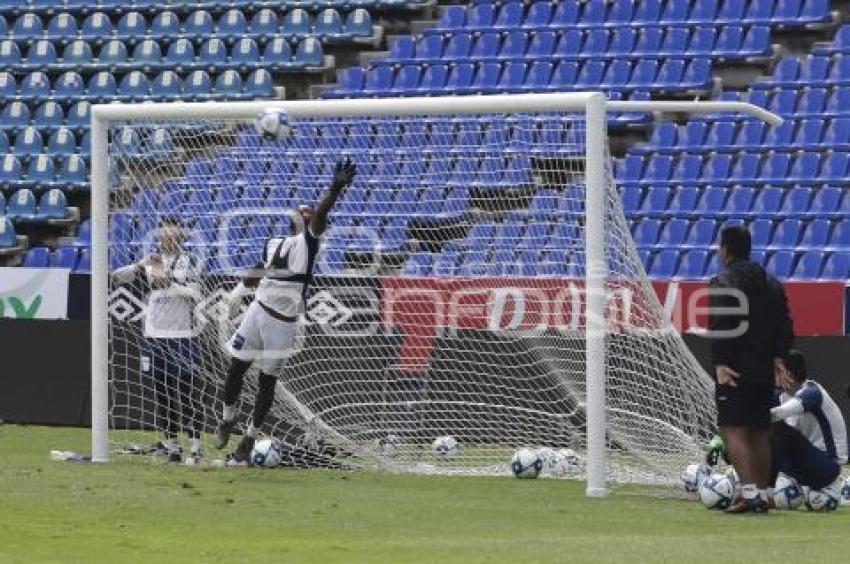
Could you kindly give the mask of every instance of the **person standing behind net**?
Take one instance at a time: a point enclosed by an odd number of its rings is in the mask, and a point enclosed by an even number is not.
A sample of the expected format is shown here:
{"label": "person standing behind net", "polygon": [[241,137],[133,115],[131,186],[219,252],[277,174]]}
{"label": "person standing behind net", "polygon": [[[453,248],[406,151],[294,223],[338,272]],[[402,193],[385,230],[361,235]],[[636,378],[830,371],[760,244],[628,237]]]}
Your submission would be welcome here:
{"label": "person standing behind net", "polygon": [[312,273],[320,245],[320,238],[326,229],[328,215],[345,187],[351,184],[356,173],[356,165],[348,159],[336,165],[331,185],[314,212],[309,206],[300,206],[298,212],[292,216],[292,236],[271,238],[264,247],[262,263],[256,266],[254,275],[244,278],[231,292],[229,298],[231,309],[240,304],[247,287],[256,287],[255,295],[239,326],[226,345],[231,359],[224,385],[222,418],[217,424],[214,447],[221,449],[225,447],[234,428],[237,413],[236,404],[244,383],[244,375],[255,362],[259,369],[258,390],[254,403],[252,420],[232,456],[235,463],[247,463],[258,432],[273,403],[277,380],[289,357],[297,351],[297,341],[300,328],[299,314],[303,313],[307,290],[312,280]]}
{"label": "person standing behind net", "polygon": [[172,463],[182,460],[182,448],[177,437],[181,429],[187,433],[191,441],[190,454],[197,462],[202,456],[201,423],[194,407],[194,380],[198,357],[197,330],[194,309],[200,298],[199,270],[196,259],[181,248],[186,236],[181,226],[173,221],[165,220],[157,231],[158,251],[135,263],[116,269],[112,275],[112,280],[119,284],[141,283],[143,293],[148,295],[140,359],[142,374],[153,379],[156,400],[157,426],[164,434],[164,440],[156,443],[148,450],[152,454],[165,454]]}
{"label": "person standing behind net", "polygon": [[739,475],[742,485],[741,496],[726,510],[730,513],[768,512],[772,457],[770,443],[771,409],[776,403],[774,389],[775,376],[782,368],[794,340],[793,325],[782,285],[761,266],[750,260],[751,236],[747,228],[734,226],[722,229],[719,252],[724,264],[724,270],[709,282],[709,332],[713,365],[716,378],[716,400],[719,426],[732,463]]}

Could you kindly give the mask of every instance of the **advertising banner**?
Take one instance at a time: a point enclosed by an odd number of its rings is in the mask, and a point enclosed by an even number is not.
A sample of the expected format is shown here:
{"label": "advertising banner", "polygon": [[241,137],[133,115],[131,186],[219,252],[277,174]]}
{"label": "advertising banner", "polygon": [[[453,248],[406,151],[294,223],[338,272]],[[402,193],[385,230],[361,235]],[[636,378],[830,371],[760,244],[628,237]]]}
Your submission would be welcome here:
{"label": "advertising banner", "polygon": [[35,319],[67,319],[68,304],[69,269],[0,268],[0,318]]}

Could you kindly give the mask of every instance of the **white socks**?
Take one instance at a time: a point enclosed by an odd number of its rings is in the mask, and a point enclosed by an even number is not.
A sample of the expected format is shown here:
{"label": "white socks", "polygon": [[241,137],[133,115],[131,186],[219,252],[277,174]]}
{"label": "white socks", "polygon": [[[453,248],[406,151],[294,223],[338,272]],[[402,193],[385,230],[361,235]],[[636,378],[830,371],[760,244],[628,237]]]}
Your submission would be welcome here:
{"label": "white socks", "polygon": [[191,441],[191,453],[193,454],[200,453],[202,450],[202,442],[200,438],[192,438]]}
{"label": "white socks", "polygon": [[223,419],[226,421],[234,421],[236,414],[235,405],[224,405],[223,410]]}
{"label": "white socks", "polygon": [[755,485],[756,484],[742,484],[741,489],[742,497],[747,500],[752,500],[756,499],[759,495],[759,491]]}

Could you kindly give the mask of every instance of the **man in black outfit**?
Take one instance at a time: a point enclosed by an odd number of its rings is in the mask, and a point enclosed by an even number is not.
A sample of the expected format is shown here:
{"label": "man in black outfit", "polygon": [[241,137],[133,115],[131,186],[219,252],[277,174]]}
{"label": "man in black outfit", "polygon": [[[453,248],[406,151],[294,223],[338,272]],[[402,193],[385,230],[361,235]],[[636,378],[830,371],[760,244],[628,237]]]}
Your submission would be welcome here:
{"label": "man in black outfit", "polygon": [[781,368],[793,342],[793,325],[782,285],[759,265],[750,260],[751,236],[745,227],[727,227],[722,230],[719,252],[725,266],[724,270],[710,281],[709,325],[713,364],[716,377],[716,399],[719,425],[731,460],[741,480],[743,494],[726,511],[730,513],[767,512],[772,460],[769,434],[771,422],[770,410],[775,404],[775,372]]}

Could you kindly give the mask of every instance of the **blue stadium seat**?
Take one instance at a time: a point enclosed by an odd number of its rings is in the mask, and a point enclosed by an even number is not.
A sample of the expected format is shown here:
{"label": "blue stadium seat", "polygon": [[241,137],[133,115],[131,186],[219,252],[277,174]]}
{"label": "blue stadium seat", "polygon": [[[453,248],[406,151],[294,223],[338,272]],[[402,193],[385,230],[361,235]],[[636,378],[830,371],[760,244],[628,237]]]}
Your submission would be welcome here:
{"label": "blue stadium seat", "polygon": [[250,98],[271,98],[275,96],[274,83],[273,77],[267,69],[257,69],[250,73],[246,79],[244,87],[245,97]]}
{"label": "blue stadium seat", "polygon": [[164,64],[178,72],[182,72],[190,69],[195,66],[195,51],[193,43],[184,37],[182,37],[170,43],[165,56]]}
{"label": "blue stadium seat", "polygon": [[752,238],[752,249],[763,249],[769,246],[771,242],[771,238],[774,233],[774,226],[772,220],[765,218],[759,218],[750,223],[748,227]]}
{"label": "blue stadium seat", "polygon": [[795,248],[800,238],[801,226],[801,222],[796,219],[787,219],[780,222],[777,226],[770,245],[773,248]]}
{"label": "blue stadium seat", "polygon": [[677,182],[684,183],[698,182],[700,180],[702,168],[702,156],[695,154],[683,154],[680,159],[673,173],[672,179]]}
{"label": "blue stadium seat", "polygon": [[137,44],[133,50],[132,57],[132,61],[133,67],[142,69],[146,72],[157,69],[163,66],[163,58],[160,46],[155,40],[147,39]]}
{"label": "blue stadium seat", "polygon": [[820,180],[830,182],[835,182],[846,178],[847,172],[850,167],[850,154],[843,152],[831,152],[826,157],[820,175],[810,180]]}
{"label": "blue stadium seat", "polygon": [[49,261],[49,250],[45,247],[33,247],[27,250],[24,256],[22,266],[28,268],[44,268],[48,267]]}
{"label": "blue stadium seat", "polygon": [[[115,30],[107,14],[100,12],[95,12],[86,17],[80,30],[80,39],[97,43],[111,39]],[[136,12],[130,12],[121,18],[119,22],[118,37],[125,39],[136,39],[145,35],[146,30],[146,26],[143,19],[134,27],[125,29],[121,27],[127,17],[132,20],[132,13],[141,18]],[[137,33],[136,35],[124,31],[130,32],[132,30]]]}
{"label": "blue stadium seat", "polygon": [[30,161],[26,171],[26,178],[23,184],[37,190],[49,189],[55,185],[55,164],[50,155],[40,154]]}
{"label": "blue stadium seat", "polygon": [[657,246],[661,248],[675,248],[685,243],[688,233],[690,225],[687,219],[675,218],[667,221],[663,227],[658,241]]}
{"label": "blue stadium seat", "polygon": [[525,32],[519,31],[515,31],[507,33],[501,41],[501,46],[498,51],[498,58],[503,60],[520,59],[524,58],[528,47],[528,37]]}
{"label": "blue stadium seat", "polygon": [[420,276],[428,276],[432,273],[433,258],[430,252],[416,252],[409,256],[402,270],[402,275],[415,277]]}
{"label": "blue stadium seat", "polygon": [[45,36],[49,39],[60,43],[64,43],[73,39],[78,33],[78,27],[76,18],[71,13],[59,13],[50,20],[48,24]]}
{"label": "blue stadium seat", "polygon": [[661,226],[661,223],[656,219],[642,219],[638,224],[635,233],[635,241],[638,246],[653,246],[657,243]]}
{"label": "blue stadium seat", "polygon": [[826,219],[814,219],[805,226],[802,238],[799,243],[798,248],[821,249],[828,245],[830,235],[831,225],[830,221]]}
{"label": "blue stadium seat", "polygon": [[68,128],[62,127],[55,130],[50,136],[47,147],[47,152],[52,155],[66,157],[76,152],[77,145],[77,141],[73,133]]}
{"label": "blue stadium seat", "polygon": [[706,273],[706,268],[708,260],[708,251],[704,249],[693,249],[683,253],[676,276],[680,278],[693,279],[698,279],[703,278]]}
{"label": "blue stadium seat", "polygon": [[0,67],[8,69],[9,68],[21,66],[22,62],[22,54],[20,49],[15,41],[7,39],[0,41]]}
{"label": "blue stadium seat", "polygon": [[43,140],[38,128],[30,126],[17,133],[15,142],[13,148],[13,152],[19,155],[31,155],[41,152],[43,145]]}
{"label": "blue stadium seat", "polygon": [[25,13],[17,18],[14,23],[10,35],[16,39],[23,40],[32,40],[37,39],[44,35],[44,25],[42,20],[36,13]]}
{"label": "blue stadium seat", "polygon": [[223,14],[217,22],[216,33],[219,37],[223,37],[230,41],[234,41],[247,33],[247,21],[243,12],[237,9],[230,9]]}
{"label": "blue stadium seat", "polygon": [[814,217],[825,217],[833,214],[838,210],[843,194],[841,188],[834,186],[824,186],[816,191],[810,207],[809,214]]}
{"label": "blue stadium seat", "polygon": [[74,270],[77,264],[78,258],[78,249],[74,247],[63,246],[55,250],[50,256],[50,262],[49,266],[52,268],[60,268]]}
{"label": "blue stadium seat", "polygon": [[306,37],[310,35],[311,31],[311,23],[309,15],[307,11],[301,8],[295,8],[285,14],[282,26],[282,30],[283,34],[289,37]]}
{"label": "blue stadium seat", "polygon": [[704,190],[696,209],[697,215],[711,217],[719,215],[724,209],[728,196],[728,191],[721,186],[707,186]]}
{"label": "blue stadium seat", "polygon": [[121,81],[119,85],[117,94],[114,98],[120,101],[129,102],[129,101],[138,102],[148,98],[150,91],[150,82],[141,71],[132,71],[126,75]]}
{"label": "blue stadium seat", "polygon": [[396,74],[390,92],[397,94],[413,94],[419,87],[421,68],[417,65],[405,65],[400,68]]}
{"label": "blue stadium seat", "polygon": [[773,253],[769,258],[766,265],[766,270],[778,278],[782,279],[786,279],[791,277],[795,259],[793,251],[787,250],[781,250]]}
{"label": "blue stadium seat", "polygon": [[56,100],[61,102],[66,101],[70,102],[78,99],[84,96],[85,90],[85,84],[81,75],[74,71],[67,71],[57,78],[54,84],[54,89],[53,96]]}
{"label": "blue stadium seat", "polygon": [[638,32],[637,41],[632,55],[651,56],[656,56],[661,51],[661,47],[664,39],[664,32],[662,27],[642,27]]}
{"label": "blue stadium seat", "polygon": [[774,186],[765,186],[759,190],[751,211],[753,215],[757,217],[764,216],[771,216],[776,214],[781,207],[785,194],[782,189]]}
{"label": "blue stadium seat", "polygon": [[834,280],[845,281],[850,278],[850,253],[844,252],[836,252],[829,255],[825,262],[821,273],[820,278],[824,280]]}
{"label": "blue stadium seat", "polygon": [[629,56],[635,48],[638,33],[636,29],[631,27],[616,28],[612,33],[611,40],[606,54],[610,55]]}
{"label": "blue stadium seat", "polygon": [[679,186],[674,193],[673,197],[666,212],[671,215],[676,216],[687,216],[694,215],[700,192],[696,186]]}
{"label": "blue stadium seat", "polygon": [[99,52],[98,62],[99,66],[108,68],[113,70],[118,69],[132,67],[133,63],[128,63],[129,55],[126,45],[122,41],[115,39],[107,42],[102,45]]}
{"label": "blue stadium seat", "polygon": [[[75,129],[87,129],[90,124],[90,102],[86,101],[82,101],[74,104],[69,108],[67,116],[67,127]],[[50,123],[48,119],[47,123]]]}
{"label": "blue stadium seat", "polygon": [[43,193],[39,201],[38,210],[38,214],[41,218],[48,219],[65,219],[69,213],[67,201],[64,193],[57,187]]}
{"label": "blue stadium seat", "polygon": [[159,101],[174,101],[180,99],[182,92],[182,82],[179,77],[174,71],[166,70],[161,73],[156,77],[151,85],[150,94],[152,99]]}
{"label": "blue stadium seat", "polygon": [[475,74],[475,66],[471,63],[461,63],[452,67],[449,74],[445,87],[446,90],[453,92],[466,92],[470,90],[473,78]]}
{"label": "blue stadium seat", "polygon": [[835,118],[829,120],[825,128],[824,135],[822,141],[825,146],[834,148],[838,150],[847,150],[850,146],[850,118]]}
{"label": "blue stadium seat", "polygon": [[[275,70],[289,68],[293,65],[291,49],[287,40],[281,37],[278,37],[267,43],[263,51],[262,62],[263,67]],[[353,67],[351,70],[359,67]]]}
{"label": "blue stadium seat", "polygon": [[27,52],[26,62],[18,66],[23,69],[30,70],[46,69],[57,62],[58,56],[54,45],[51,41],[45,40],[38,40],[30,46]]}
{"label": "blue stadium seat", "polygon": [[[498,55],[502,42],[501,34],[493,32],[485,32],[478,35],[472,47],[470,58],[477,60],[495,59]],[[442,39],[438,44],[442,45]],[[418,53],[418,45],[417,50]]]}
{"label": "blue stadium seat", "polygon": [[651,59],[641,59],[634,67],[629,83],[630,88],[648,88],[653,87],[656,83],[656,78],[659,68],[659,61]]}
{"label": "blue stadium seat", "polygon": [[[118,21],[117,38],[132,44],[145,38],[148,26],[144,16],[138,12],[133,11],[125,13]],[[111,38],[112,32],[104,33],[96,29],[100,26],[93,22],[92,26],[97,30],[93,32],[86,32],[86,25],[83,23],[83,39],[94,39],[99,38],[104,41]],[[87,23],[91,16],[85,20]]]}
{"label": "blue stadium seat", "polygon": [[7,204],[6,217],[14,222],[23,221],[34,221],[38,219],[37,201],[31,189],[23,188],[15,192],[9,199]]}
{"label": "blue stadium seat", "polygon": [[325,38],[339,38],[343,36],[343,25],[342,18],[337,10],[330,8],[326,8],[317,14],[314,27],[314,33],[319,36]]}
{"label": "blue stadium seat", "polygon": [[677,272],[679,263],[678,251],[671,249],[664,249],[655,254],[652,261],[651,267],[648,273],[650,277],[657,278],[670,278]]}
{"label": "blue stadium seat", "polygon": [[88,173],[86,163],[84,159],[81,155],[73,155],[63,160],[56,177],[57,183],[61,183],[68,191],[88,190]]}
{"label": "blue stadium seat", "polygon": [[215,82],[214,89],[216,97],[226,100],[235,100],[243,98],[243,84],[240,76],[235,70],[227,70],[218,76]]}
{"label": "blue stadium seat", "polygon": [[298,44],[293,60],[294,64],[304,67],[320,67],[324,66],[324,58],[321,43],[316,37],[307,37]]}
{"label": "blue stadium seat", "polygon": [[809,210],[809,206],[811,202],[813,194],[812,188],[804,186],[796,186],[789,191],[784,200],[783,206],[780,210],[780,214],[785,217],[799,217],[805,215]]}
{"label": "blue stadium seat", "polygon": [[[8,137],[6,133],[0,130],[0,154],[4,154],[9,152],[10,143]],[[5,201],[4,199],[1,205],[0,203],[0,210],[3,210],[5,206]]]}
{"label": "blue stadium seat", "polygon": [[277,14],[274,10],[267,8],[263,8],[255,13],[252,17],[250,23],[250,32],[251,36],[261,41],[265,41],[277,35],[280,29],[280,24],[278,20]]}
{"label": "blue stadium seat", "polygon": [[601,60],[588,60],[583,63],[573,86],[581,89],[586,88],[598,88],[604,76],[606,69],[606,63]]}
{"label": "blue stadium seat", "polygon": [[0,186],[3,186],[7,188],[17,186],[22,176],[22,166],[20,161],[14,154],[5,154],[0,165]]}
{"label": "blue stadium seat", "polygon": [[18,246],[18,242],[14,227],[10,218],[0,215],[0,248],[13,248]]}
{"label": "blue stadium seat", "polygon": [[53,69],[81,70],[89,68],[94,66],[94,59],[91,47],[88,42],[81,40],[74,40],[67,44],[63,51],[61,61],[53,64]]}
{"label": "blue stadium seat", "polygon": [[[0,118],[6,129],[19,129],[28,126],[30,121],[30,111],[27,105],[19,101],[15,101],[5,105],[0,113]],[[2,84],[3,78],[2,72],[0,75],[0,84]]]}
{"label": "blue stadium seat", "polygon": [[447,79],[448,71],[447,65],[432,64],[427,67],[416,90],[424,94],[438,93],[443,90]]}
{"label": "blue stadium seat", "polygon": [[260,66],[260,53],[259,48],[255,40],[251,38],[245,37],[236,42],[231,51],[230,64],[237,67],[243,71],[256,68]]}
{"label": "blue stadium seat", "polygon": [[211,71],[217,68],[221,68],[227,65],[227,48],[224,42],[218,38],[211,38],[203,43],[198,54],[198,61],[199,65]]}
{"label": "blue stadium seat", "polygon": [[12,73],[4,71],[0,71],[0,98],[8,100],[14,98],[18,90],[17,83]]}
{"label": "blue stadium seat", "polygon": [[667,205],[670,199],[670,188],[664,184],[659,186],[651,186],[648,190],[643,200],[642,206],[638,215],[645,216],[659,216],[664,214],[668,209]]}
{"label": "blue stadium seat", "polygon": [[89,80],[87,98],[94,102],[107,102],[117,97],[118,86],[115,78],[109,71],[100,71],[92,76]]}
{"label": "blue stadium seat", "polygon": [[33,101],[41,99],[49,99],[51,91],[50,82],[47,74],[41,71],[35,71],[24,78],[21,82],[19,94],[19,98],[25,101]]}
{"label": "blue stadium seat", "polygon": [[784,182],[806,182],[817,176],[820,169],[821,161],[821,154],[813,152],[805,152],[796,154],[787,176],[784,178]]}
{"label": "blue stadium seat", "polygon": [[358,38],[367,38],[373,36],[372,19],[370,14],[365,8],[358,8],[348,13],[345,20],[345,32],[347,36]]}
{"label": "blue stadium seat", "polygon": [[189,14],[185,21],[184,28],[184,36],[192,40],[197,41],[205,39],[213,35],[214,27],[214,21],[210,12],[202,9],[193,11]]}
{"label": "blue stadium seat", "polygon": [[741,186],[734,186],[731,191],[723,215],[733,218],[741,218],[749,216],[753,208],[753,204],[755,196],[755,190],[753,187]]}
{"label": "blue stadium seat", "polygon": [[768,170],[779,171],[780,165],[784,163],[787,170],[787,163],[784,159],[771,165],[771,160],[778,155],[769,155],[764,159],[768,162],[762,168],[761,164],[761,155],[758,153],[740,153],[733,166],[728,179],[740,183],[755,183],[760,172],[764,175],[768,175]]}

